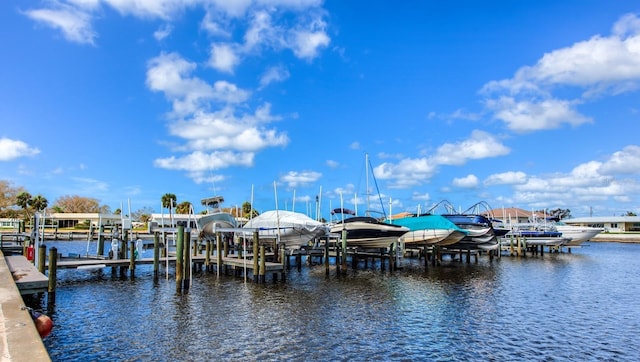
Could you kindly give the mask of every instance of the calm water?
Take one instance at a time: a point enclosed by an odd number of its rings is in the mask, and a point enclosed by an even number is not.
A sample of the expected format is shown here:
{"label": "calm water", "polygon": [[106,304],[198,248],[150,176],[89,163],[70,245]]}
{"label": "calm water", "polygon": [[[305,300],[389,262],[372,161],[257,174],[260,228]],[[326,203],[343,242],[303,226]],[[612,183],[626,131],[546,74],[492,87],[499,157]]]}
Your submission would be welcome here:
{"label": "calm water", "polygon": [[[150,266],[138,267],[135,280],[111,274],[110,267],[100,271],[60,270],[55,304],[47,311],[46,297],[39,303],[55,321],[54,331],[44,342],[54,361],[95,361],[310,360],[414,360],[447,361],[457,360],[526,361],[599,360],[640,361],[640,244],[592,243],[568,253],[523,258],[507,257],[491,262],[483,256],[477,265],[445,260],[442,266],[424,268],[421,262],[404,259],[404,270],[394,272],[382,271],[379,264],[367,269],[350,270],[347,276],[337,277],[332,259],[331,275],[326,277],[324,266],[304,266],[300,272],[293,267],[286,282],[260,284],[244,283],[241,277],[195,274],[188,294],[176,295],[172,267],[169,280],[164,279],[165,270],[161,268],[162,279],[154,284]],[[86,242],[48,242],[62,253],[84,253]]]}

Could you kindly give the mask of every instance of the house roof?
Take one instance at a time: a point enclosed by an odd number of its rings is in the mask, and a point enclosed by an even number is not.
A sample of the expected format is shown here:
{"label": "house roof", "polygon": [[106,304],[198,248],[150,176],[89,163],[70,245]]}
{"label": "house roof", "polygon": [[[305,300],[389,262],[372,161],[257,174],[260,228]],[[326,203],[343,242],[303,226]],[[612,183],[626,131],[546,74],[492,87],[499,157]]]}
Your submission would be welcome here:
{"label": "house roof", "polygon": [[[492,215],[496,218],[501,218],[505,219],[510,217],[517,218],[515,217],[522,218],[531,218],[534,213],[526,210],[514,207],[506,208],[492,209],[482,214],[485,216]],[[535,213],[536,217],[540,218],[544,218],[545,215],[541,213]]]}

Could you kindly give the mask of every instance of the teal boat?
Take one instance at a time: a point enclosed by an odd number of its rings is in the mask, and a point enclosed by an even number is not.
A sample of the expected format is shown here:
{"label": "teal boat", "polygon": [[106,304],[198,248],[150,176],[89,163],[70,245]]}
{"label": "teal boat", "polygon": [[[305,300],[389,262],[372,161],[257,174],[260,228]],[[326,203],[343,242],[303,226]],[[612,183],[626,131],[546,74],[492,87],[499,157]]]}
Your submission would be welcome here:
{"label": "teal boat", "polygon": [[430,245],[444,246],[456,243],[463,239],[469,233],[446,218],[440,215],[430,214],[416,216],[409,216],[392,220],[391,221],[392,224],[408,227],[410,231],[404,234],[399,240],[406,244],[431,246]]}

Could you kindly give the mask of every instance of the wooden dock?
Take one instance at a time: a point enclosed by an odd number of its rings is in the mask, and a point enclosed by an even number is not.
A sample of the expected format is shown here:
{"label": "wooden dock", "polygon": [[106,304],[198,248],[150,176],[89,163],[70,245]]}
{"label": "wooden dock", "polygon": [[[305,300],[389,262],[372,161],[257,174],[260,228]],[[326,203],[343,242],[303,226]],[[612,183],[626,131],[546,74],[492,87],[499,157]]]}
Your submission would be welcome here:
{"label": "wooden dock", "polygon": [[[131,259],[113,259],[91,258],[61,258],[56,263],[56,269],[98,269],[110,267],[131,267]],[[209,257],[208,266],[216,267],[220,258],[221,262],[220,267],[224,272],[228,268],[235,270],[245,270],[255,276],[253,256],[247,254],[247,259],[235,257],[223,256],[218,258],[215,254]],[[273,273],[284,273],[285,267],[283,263],[275,262],[268,262],[264,261],[264,272]],[[207,259],[205,255],[200,254],[195,256],[190,256],[191,263],[205,265]],[[159,257],[159,265],[165,265],[168,263],[175,266],[176,256],[170,256],[168,257]],[[141,258],[134,260],[135,265],[154,265],[154,258]],[[48,268],[48,261],[45,266]]]}
{"label": "wooden dock", "polygon": [[41,292],[46,292],[48,288],[48,277],[38,271],[34,265],[22,255],[7,255],[5,258],[8,268],[12,275],[18,289],[22,295],[31,294]]}
{"label": "wooden dock", "polygon": [[0,250],[0,294],[1,298],[0,311],[0,349],[2,352],[1,361],[51,361],[50,357],[34,324],[29,311],[25,307],[24,303],[5,258],[4,254]]}

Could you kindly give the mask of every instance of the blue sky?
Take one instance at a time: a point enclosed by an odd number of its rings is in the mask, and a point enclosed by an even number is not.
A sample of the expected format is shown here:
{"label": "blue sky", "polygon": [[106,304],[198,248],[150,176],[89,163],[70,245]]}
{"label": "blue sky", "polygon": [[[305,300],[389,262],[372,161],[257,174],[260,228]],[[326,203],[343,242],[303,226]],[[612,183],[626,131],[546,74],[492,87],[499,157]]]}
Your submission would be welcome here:
{"label": "blue sky", "polygon": [[[467,1],[175,0],[57,0],[28,2],[7,0],[0,2],[0,168],[1,178],[47,198],[51,204],[65,194],[92,197],[114,210],[130,200],[133,211],[147,206],[160,213],[160,198],[166,193],[175,193],[179,202],[190,201],[200,211],[200,198],[223,194],[229,207],[251,200],[260,212],[278,208],[306,212],[315,209],[315,197],[320,194],[322,214],[328,219],[330,209],[342,205],[364,212],[366,200],[365,154],[369,159],[387,212],[424,210],[444,199],[463,210],[482,200],[494,208],[569,209],[574,217],[619,215],[628,211],[640,213],[640,3],[625,1]],[[372,197],[370,208],[379,208],[377,197]]]}

